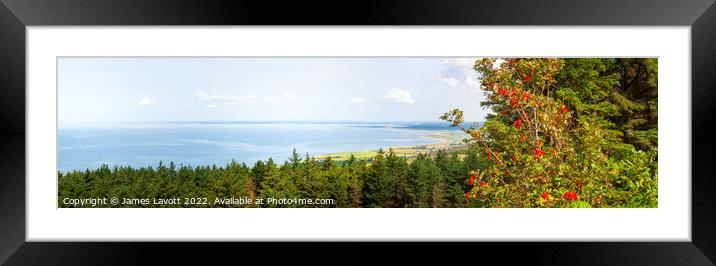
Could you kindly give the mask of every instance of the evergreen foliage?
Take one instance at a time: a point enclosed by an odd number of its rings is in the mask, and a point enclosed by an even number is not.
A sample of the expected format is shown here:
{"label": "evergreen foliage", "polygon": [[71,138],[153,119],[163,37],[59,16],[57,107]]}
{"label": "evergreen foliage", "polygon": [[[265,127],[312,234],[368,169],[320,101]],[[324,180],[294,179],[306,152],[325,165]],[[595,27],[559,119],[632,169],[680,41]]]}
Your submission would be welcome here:
{"label": "evergreen foliage", "polygon": [[[65,198],[79,199],[100,197],[135,198],[182,198],[181,204],[171,205],[137,204],[110,204],[101,207],[312,207],[334,207],[345,208],[368,207],[462,207],[467,206],[463,195],[468,188],[465,184],[465,170],[480,163],[477,149],[473,148],[461,153],[467,160],[460,158],[457,153],[449,154],[442,152],[435,156],[420,155],[409,163],[407,158],[396,155],[392,150],[385,152],[381,150],[372,160],[358,160],[354,158],[344,161],[335,161],[329,158],[319,161],[307,155],[302,156],[296,151],[281,165],[277,165],[270,157],[266,162],[258,161],[251,167],[233,161],[225,166],[177,166],[171,162],[168,166],[160,162],[157,167],[109,167],[105,165],[93,170],[58,172],[59,186],[59,207],[72,207],[62,203]],[[334,204],[320,204],[214,204],[216,199],[233,198],[279,198],[334,199]],[[207,198],[208,204],[184,204],[183,197]]]}

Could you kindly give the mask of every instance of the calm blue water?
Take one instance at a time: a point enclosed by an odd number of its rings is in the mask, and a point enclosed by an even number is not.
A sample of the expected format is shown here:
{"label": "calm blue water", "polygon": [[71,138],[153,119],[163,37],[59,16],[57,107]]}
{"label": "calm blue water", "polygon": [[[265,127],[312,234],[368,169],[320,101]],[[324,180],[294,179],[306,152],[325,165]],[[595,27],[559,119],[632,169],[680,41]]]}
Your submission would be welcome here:
{"label": "calm blue water", "polygon": [[59,129],[58,171],[64,171],[96,168],[103,164],[138,167],[147,166],[157,166],[159,162],[189,165],[216,165],[223,166],[233,159],[251,165],[258,160],[265,160],[271,157],[278,163],[285,161],[295,148],[302,156],[308,153],[312,156],[335,152],[367,150],[371,149],[428,144],[440,141],[425,137],[430,131],[406,130],[411,128],[424,129],[447,129],[447,123],[247,123],[225,122],[192,122],[190,123],[147,123],[121,124],[64,128]]}

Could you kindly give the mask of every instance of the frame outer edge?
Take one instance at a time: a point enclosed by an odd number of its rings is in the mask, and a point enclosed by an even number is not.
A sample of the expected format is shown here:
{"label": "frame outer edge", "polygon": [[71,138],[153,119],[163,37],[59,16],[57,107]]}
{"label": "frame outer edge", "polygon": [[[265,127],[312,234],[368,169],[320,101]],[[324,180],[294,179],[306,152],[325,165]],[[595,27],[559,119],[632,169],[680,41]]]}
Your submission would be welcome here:
{"label": "frame outer edge", "polygon": [[216,0],[206,4],[200,1],[174,0],[153,0],[150,5],[146,0],[1,0],[16,14],[25,25],[241,25],[459,25],[637,25],[690,26],[714,0],[604,0],[600,1],[586,0],[505,0],[498,1],[480,0],[416,0],[406,1],[366,0],[349,3],[326,0],[300,1],[283,1],[279,7],[272,1],[230,0]]}
{"label": "frame outer edge", "polygon": [[[25,24],[18,17],[4,5],[9,1],[4,1],[0,8],[0,56],[0,65],[4,66],[4,73],[0,73],[0,83],[3,87],[0,91],[0,120],[3,124],[0,128],[0,147],[3,151],[4,160],[0,160],[0,165],[9,170],[6,176],[0,176],[0,212],[4,218],[0,220],[0,262],[6,260],[25,240],[25,163],[25,138],[24,134],[25,120],[25,69],[16,67],[25,65]],[[708,125],[710,121],[710,115],[716,108],[716,82],[711,78],[716,76],[716,36],[716,8],[711,1],[701,1],[702,4],[708,2],[709,7],[699,18],[688,20],[693,21],[692,30],[692,143],[702,144],[698,146],[692,145],[692,177],[702,177],[692,179],[692,209],[697,211],[692,212],[692,242],[706,256],[714,262],[716,255],[715,241],[716,229],[713,225],[716,214],[716,202],[711,191],[716,184],[716,179],[710,178],[715,169],[711,153],[716,145],[708,142],[710,138]],[[40,21],[29,19],[30,23],[50,24],[63,22],[48,20]],[[54,18],[65,16],[65,22],[71,14],[59,12]],[[112,25],[117,22],[97,21],[101,24]],[[647,24],[642,20],[638,20],[630,25]],[[20,11],[26,14],[36,12],[36,9]],[[42,11],[33,16],[43,16]],[[89,24],[91,21],[76,22]],[[174,24],[168,21],[167,25]]]}
{"label": "frame outer edge", "polygon": [[14,13],[4,5],[0,5],[0,49],[0,65],[3,69],[0,73],[0,102],[0,134],[24,134],[25,126],[25,46],[26,41],[25,30],[25,25],[16,17]]}
{"label": "frame outer edge", "polygon": [[25,241],[25,146],[25,137],[24,133],[25,119],[25,46],[26,41],[25,26],[4,4],[0,4],[0,47],[0,166],[3,170],[0,179],[0,264],[8,259]]}
{"label": "frame outer edge", "polygon": [[712,262],[716,260],[716,208],[716,199],[713,190],[716,186],[714,158],[713,152],[716,146],[713,140],[713,129],[710,125],[713,120],[712,116],[716,111],[716,71],[716,5],[712,5],[692,24],[692,56],[692,184],[692,241]]}

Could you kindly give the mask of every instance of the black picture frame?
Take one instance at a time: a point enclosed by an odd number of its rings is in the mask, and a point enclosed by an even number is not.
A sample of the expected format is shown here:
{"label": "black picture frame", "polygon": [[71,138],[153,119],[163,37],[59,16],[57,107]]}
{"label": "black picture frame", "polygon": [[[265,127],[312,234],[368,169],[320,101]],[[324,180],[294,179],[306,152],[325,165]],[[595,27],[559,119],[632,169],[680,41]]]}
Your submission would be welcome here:
{"label": "black picture frame", "polygon": [[[364,255],[406,254],[395,249],[405,250],[412,254],[460,254],[450,257],[467,262],[474,261],[469,252],[477,252],[483,256],[506,253],[502,258],[507,262],[519,261],[556,264],[656,264],[713,265],[716,259],[716,198],[710,190],[716,186],[714,155],[715,142],[711,140],[710,117],[716,106],[716,29],[716,8],[713,0],[600,0],[513,0],[491,1],[468,0],[380,1],[261,1],[93,0],[0,0],[0,94],[0,149],[2,153],[0,183],[0,261],[9,265],[42,264],[123,264],[147,262],[141,256],[163,256],[164,263],[186,262],[189,257],[201,256],[204,262],[243,253],[253,258],[258,252],[269,253],[264,258],[271,264],[277,260],[296,261],[309,258],[327,263],[356,262],[367,259]],[[691,26],[692,111],[691,116],[692,215],[691,242],[625,242],[612,243],[564,242],[486,243],[443,243],[437,247],[408,243],[388,247],[389,243],[304,243],[299,245],[292,243],[70,243],[26,242],[25,147],[25,26],[52,26],[95,25],[430,25],[453,26],[476,25],[570,25],[589,26],[602,25],[641,26]],[[687,88],[668,88],[688,92]],[[400,255],[392,259],[405,259]]]}

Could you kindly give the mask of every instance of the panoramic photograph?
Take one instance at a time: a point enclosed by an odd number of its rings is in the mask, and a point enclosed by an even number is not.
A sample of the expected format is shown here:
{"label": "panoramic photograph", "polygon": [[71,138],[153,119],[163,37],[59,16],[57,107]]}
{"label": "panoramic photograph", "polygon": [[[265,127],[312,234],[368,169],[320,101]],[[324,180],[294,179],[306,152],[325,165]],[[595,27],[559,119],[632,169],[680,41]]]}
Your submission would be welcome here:
{"label": "panoramic photograph", "polygon": [[658,208],[658,58],[324,57],[58,57],[57,62],[57,208]]}

